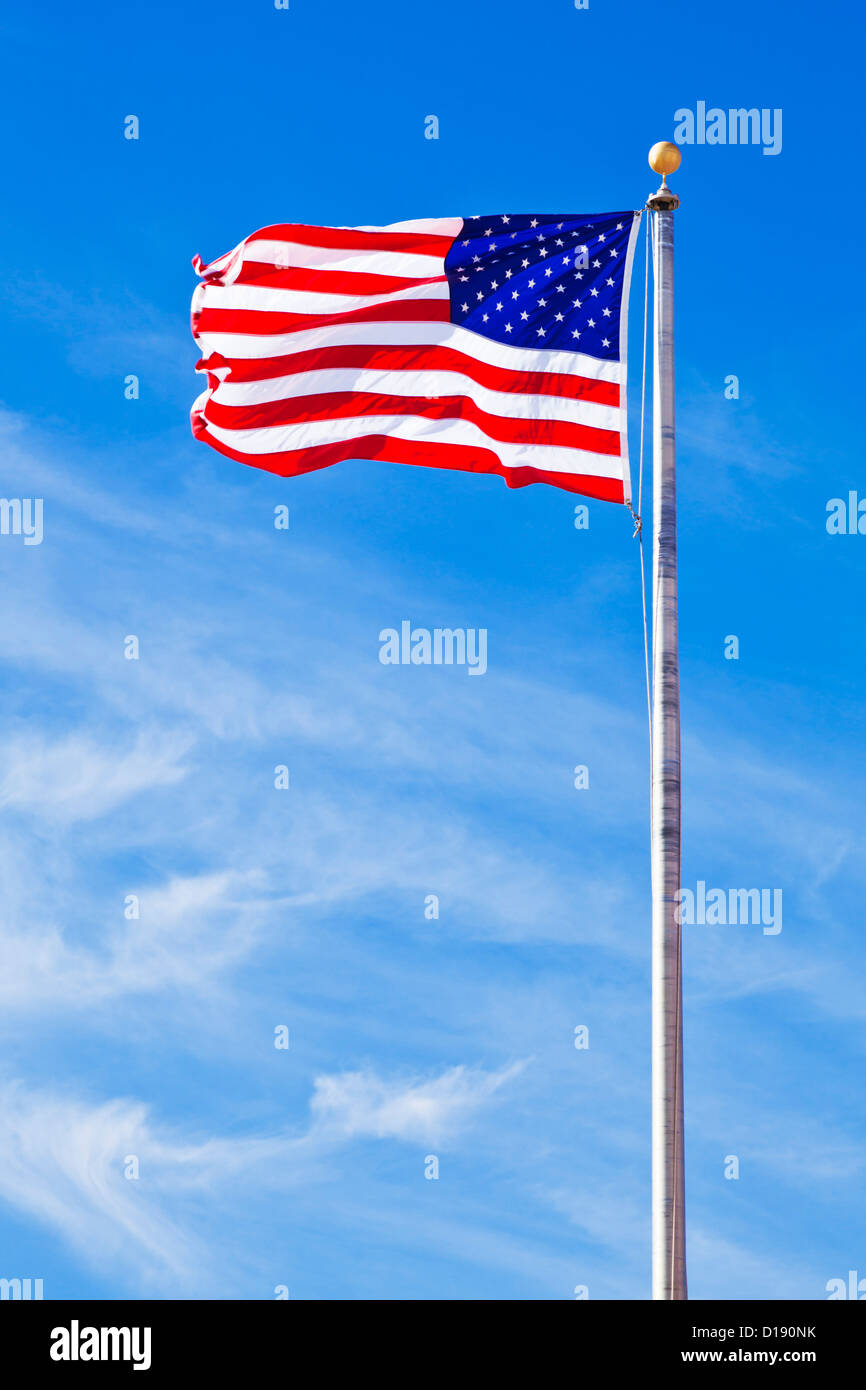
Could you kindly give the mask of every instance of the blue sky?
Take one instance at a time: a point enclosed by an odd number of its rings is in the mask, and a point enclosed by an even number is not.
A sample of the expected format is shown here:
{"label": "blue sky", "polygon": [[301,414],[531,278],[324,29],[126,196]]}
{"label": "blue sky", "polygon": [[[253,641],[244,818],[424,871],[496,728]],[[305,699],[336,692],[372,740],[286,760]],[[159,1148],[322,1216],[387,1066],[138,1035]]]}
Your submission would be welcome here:
{"label": "blue sky", "polygon": [[[822,26],[812,5],[734,1],[721,9],[600,0],[426,5],[293,0],[287,13],[260,4],[43,6],[4,20],[3,496],[44,498],[44,543],[2,536],[0,1276],[44,1278],[45,1296],[271,1298],[280,1284],[295,1298],[542,1299],[647,1297],[649,1278],[649,922],[646,723],[637,550],[624,509],[591,502],[589,530],[573,529],[574,497],[543,486],[510,492],[499,479],[356,461],[291,481],[241,467],[193,442],[187,412],[200,387],[188,322],[194,252],[210,260],[271,221],[360,224],[487,211],[600,211],[639,206],[654,185],[645,152],[694,103],[783,109],[783,148],[687,147],[676,185],[682,700],[684,727],[684,884],[783,889],[783,929],[692,926],[684,943],[690,1291],[694,1297],[822,1299],[828,1279],[866,1271],[863,946],[863,537],[827,535],[826,502],[863,486],[857,346],[863,282],[854,269],[863,198],[852,134],[860,127],[862,18],[850,3]],[[378,632],[402,621],[488,629],[488,672],[380,666]],[[631,309],[632,374],[637,377],[643,267],[641,240]],[[275,765],[291,768],[291,790],[274,790]],[[140,116],[141,140],[122,138],[127,114]],[[289,532],[273,530],[276,505],[290,506]],[[575,764],[590,767],[589,790],[573,789]],[[140,400],[123,399],[128,373],[141,378]],[[123,659],[126,635],[139,636],[140,660]],[[440,895],[439,921],[423,916],[428,893]],[[740,637],[739,661],[723,659],[727,635]],[[424,140],[427,115],[439,116],[440,140]],[[139,896],[140,919],[124,918],[126,895]],[[740,399],[724,399],[727,375],[739,376]]]}

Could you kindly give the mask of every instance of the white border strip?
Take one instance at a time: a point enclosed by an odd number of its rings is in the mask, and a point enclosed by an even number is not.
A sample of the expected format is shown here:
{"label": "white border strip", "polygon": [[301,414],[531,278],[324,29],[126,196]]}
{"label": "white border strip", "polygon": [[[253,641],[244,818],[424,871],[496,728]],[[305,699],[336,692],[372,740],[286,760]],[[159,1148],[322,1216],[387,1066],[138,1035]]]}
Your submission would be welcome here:
{"label": "white border strip", "polygon": [[626,504],[631,502],[631,487],[628,442],[628,322],[631,276],[638,231],[642,214],[639,209],[633,212],[633,222],[629,237],[621,305],[619,342],[621,366],[620,407],[621,413],[621,451],[624,497]]}

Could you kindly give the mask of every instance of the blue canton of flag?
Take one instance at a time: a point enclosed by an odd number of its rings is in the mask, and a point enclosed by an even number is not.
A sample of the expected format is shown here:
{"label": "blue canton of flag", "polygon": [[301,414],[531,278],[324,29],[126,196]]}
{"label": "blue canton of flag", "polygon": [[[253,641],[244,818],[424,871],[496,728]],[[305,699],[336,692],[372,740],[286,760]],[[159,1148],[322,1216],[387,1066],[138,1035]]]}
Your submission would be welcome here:
{"label": "blue canton of flag", "polygon": [[569,350],[608,360],[620,359],[621,308],[629,269],[630,234],[638,213],[630,211],[603,215],[493,215],[465,218],[462,234],[455,241],[444,263],[451,292],[451,321],[498,342],[537,349]]}

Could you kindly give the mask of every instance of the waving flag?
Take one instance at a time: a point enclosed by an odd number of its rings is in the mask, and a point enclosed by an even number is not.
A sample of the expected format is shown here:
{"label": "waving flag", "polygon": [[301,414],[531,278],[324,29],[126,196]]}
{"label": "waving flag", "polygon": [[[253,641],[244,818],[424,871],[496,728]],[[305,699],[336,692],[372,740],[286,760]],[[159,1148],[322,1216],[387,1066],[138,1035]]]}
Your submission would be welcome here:
{"label": "waving flag", "polygon": [[290,224],[266,227],[211,264],[193,263],[202,280],[193,297],[192,327],[209,385],[192,409],[193,434],[232,459],[283,475],[301,474],[350,458],[383,460],[501,475],[512,488],[539,481],[617,503],[630,500],[627,447],[626,336],[629,279],[639,214],[630,211],[603,215],[496,215],[407,222],[384,227],[332,228]]}

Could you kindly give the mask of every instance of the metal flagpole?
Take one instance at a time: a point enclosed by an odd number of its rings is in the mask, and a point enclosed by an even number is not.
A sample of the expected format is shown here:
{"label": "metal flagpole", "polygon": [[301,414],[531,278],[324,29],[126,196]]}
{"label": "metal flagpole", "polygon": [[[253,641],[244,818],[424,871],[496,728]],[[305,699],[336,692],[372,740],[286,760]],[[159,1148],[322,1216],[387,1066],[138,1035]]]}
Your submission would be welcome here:
{"label": "metal flagpole", "polygon": [[680,1300],[687,1299],[684,1184],[681,929],[676,912],[681,870],[680,725],[678,652],[674,358],[673,218],[680,199],[667,187],[666,176],[678,169],[681,157],[677,145],[662,141],[650,150],[649,165],[663,176],[661,187],[646,203],[653,220],[654,308],[653,481],[652,746],[652,1223],[653,1299]]}

